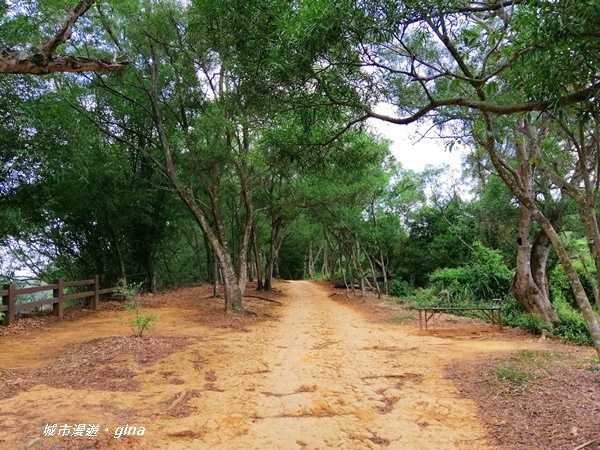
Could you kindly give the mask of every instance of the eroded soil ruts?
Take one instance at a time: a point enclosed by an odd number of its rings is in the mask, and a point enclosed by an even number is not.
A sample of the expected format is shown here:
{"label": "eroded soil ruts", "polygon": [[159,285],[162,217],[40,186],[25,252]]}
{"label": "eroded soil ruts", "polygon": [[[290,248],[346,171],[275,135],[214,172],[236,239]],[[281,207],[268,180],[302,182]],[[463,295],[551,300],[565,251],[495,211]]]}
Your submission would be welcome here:
{"label": "eroded soil ruts", "polygon": [[[487,432],[478,422],[474,403],[457,395],[456,386],[443,376],[443,365],[456,360],[477,358],[483,352],[505,352],[531,347],[537,344],[496,340],[456,342],[417,334],[413,327],[368,323],[360,313],[329,298],[323,285],[302,281],[280,284],[287,296],[268,313],[279,317],[250,326],[242,332],[211,328],[194,323],[194,305],[156,308],[160,325],[152,336],[185,337],[186,343],[162,359],[143,361],[134,356],[114,358],[105,369],[135,380],[134,388],[113,392],[80,386],[76,389],[52,386],[11,378],[9,383],[25,383],[19,394],[0,400],[0,448],[14,449],[26,446],[42,449],[66,448],[249,449],[488,449]],[[70,346],[92,339],[127,335],[127,330],[115,322],[119,313],[107,312],[29,335],[4,338],[3,348],[14,349],[0,354],[0,382],[2,371],[37,370],[70,350]],[[101,424],[97,437],[42,436],[45,424]],[[116,426],[144,426],[144,436],[113,437]]]}

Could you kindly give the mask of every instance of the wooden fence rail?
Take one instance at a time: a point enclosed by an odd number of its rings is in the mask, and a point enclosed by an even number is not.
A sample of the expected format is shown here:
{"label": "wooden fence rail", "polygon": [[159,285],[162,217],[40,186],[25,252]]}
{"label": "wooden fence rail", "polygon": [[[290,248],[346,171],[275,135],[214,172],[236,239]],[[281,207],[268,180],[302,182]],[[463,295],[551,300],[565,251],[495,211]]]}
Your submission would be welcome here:
{"label": "wooden fence rail", "polygon": [[[89,305],[93,310],[98,310],[100,295],[114,292],[115,288],[100,289],[99,276],[97,275],[92,279],[66,282],[61,279],[54,280],[53,284],[31,287],[17,289],[14,284],[10,284],[4,285],[0,293],[2,301],[0,305],[0,312],[4,312],[4,316],[2,320],[2,325],[9,325],[15,322],[16,313],[20,311],[30,309],[39,306],[52,304],[53,310],[53,315],[63,318],[64,301],[73,300],[89,297],[91,297]],[[53,297],[40,300],[16,304],[16,297],[20,295],[39,293],[46,291],[53,291]],[[93,286],[91,290],[67,295],[64,295],[64,289],[68,287],[89,286]]]}

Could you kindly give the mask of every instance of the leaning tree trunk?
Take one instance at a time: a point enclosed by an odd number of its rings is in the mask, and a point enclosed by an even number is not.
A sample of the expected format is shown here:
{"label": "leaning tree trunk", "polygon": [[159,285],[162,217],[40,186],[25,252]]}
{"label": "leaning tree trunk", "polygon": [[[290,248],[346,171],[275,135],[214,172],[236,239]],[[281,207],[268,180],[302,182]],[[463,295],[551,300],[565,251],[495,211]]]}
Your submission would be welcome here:
{"label": "leaning tree trunk", "polygon": [[379,263],[382,271],[383,276],[384,288],[384,292],[387,296],[389,293],[388,285],[387,270],[387,265],[384,258],[383,251],[382,247],[380,247],[380,259]]}
{"label": "leaning tree trunk", "polygon": [[222,277],[221,276],[218,259],[214,258],[213,259],[213,271],[214,275],[213,280],[213,297],[218,298],[220,298],[220,281]]}

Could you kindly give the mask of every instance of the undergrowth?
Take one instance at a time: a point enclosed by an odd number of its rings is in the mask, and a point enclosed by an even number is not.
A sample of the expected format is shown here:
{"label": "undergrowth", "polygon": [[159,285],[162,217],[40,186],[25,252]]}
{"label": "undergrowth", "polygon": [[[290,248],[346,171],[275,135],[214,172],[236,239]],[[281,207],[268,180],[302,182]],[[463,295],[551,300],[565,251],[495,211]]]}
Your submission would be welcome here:
{"label": "undergrowth", "polygon": [[540,380],[545,378],[557,368],[562,366],[568,367],[573,364],[572,358],[567,354],[560,352],[556,352],[532,350],[522,350],[499,360],[494,369],[494,374],[500,394],[502,395],[521,394],[533,388],[537,385],[536,380]]}
{"label": "undergrowth", "polygon": [[[574,305],[574,301],[563,271],[555,269],[551,272],[550,281],[552,302],[559,321],[553,328],[534,315],[526,313],[514,298],[507,294],[513,277],[498,251],[491,250],[476,242],[473,246],[471,260],[463,267],[439,269],[431,275],[428,287],[415,289],[404,280],[394,280],[390,282],[389,291],[391,295],[398,296],[407,309],[429,307],[464,307],[491,306],[491,300],[495,298],[505,299],[501,312],[504,325],[525,329],[537,334],[545,334],[561,340],[579,345],[592,345],[592,340],[585,321],[580,311]],[[468,311],[454,311],[453,314],[482,319],[479,313]]]}

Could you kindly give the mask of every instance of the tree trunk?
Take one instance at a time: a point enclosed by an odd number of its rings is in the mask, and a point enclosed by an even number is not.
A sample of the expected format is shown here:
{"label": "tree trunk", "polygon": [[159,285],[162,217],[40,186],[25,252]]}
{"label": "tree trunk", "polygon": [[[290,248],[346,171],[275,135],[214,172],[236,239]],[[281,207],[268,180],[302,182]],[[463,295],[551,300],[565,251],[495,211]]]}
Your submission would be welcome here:
{"label": "tree trunk", "polygon": [[384,282],[384,292],[387,296],[389,293],[388,285],[387,270],[387,265],[385,261],[382,248],[380,248],[380,266],[382,271]]}
{"label": "tree trunk", "polygon": [[323,256],[321,268],[321,273],[323,278],[324,278],[328,275],[329,271],[329,252],[330,252],[328,243],[326,242],[324,243],[323,252]]}
{"label": "tree trunk", "polygon": [[[519,218],[519,232],[517,254],[516,271],[511,290],[512,294],[525,311],[536,316],[545,323],[552,326],[558,319],[547,294],[547,283],[541,286],[537,284],[532,272],[533,263],[532,258],[532,250],[530,241],[531,221],[531,214],[525,207],[521,207]],[[537,275],[539,278],[542,271],[541,278],[545,280],[545,266],[537,268]],[[535,262],[539,266],[541,261]]]}
{"label": "tree trunk", "polygon": [[309,279],[313,280],[315,278],[314,273],[314,265],[313,252],[312,239],[309,243],[308,256],[308,271]]}
{"label": "tree trunk", "polygon": [[579,257],[586,275],[586,277],[593,289],[593,293],[595,300],[597,309],[600,311],[600,292],[598,284],[598,279],[593,277],[588,268],[585,257],[580,253]]}
{"label": "tree trunk", "polygon": [[203,232],[203,237],[206,256],[207,275],[206,280],[209,283],[215,283],[215,280],[218,276],[217,270],[218,266],[215,262],[214,253],[207,238]]}
{"label": "tree trunk", "polygon": [[216,258],[212,258],[214,259],[213,264],[213,270],[214,274],[213,283],[213,297],[217,298],[221,298],[220,292],[220,281],[222,277],[221,274],[218,261]]}
{"label": "tree trunk", "polygon": [[[546,282],[544,285],[545,275],[545,261],[539,260],[540,255],[535,255],[532,260],[531,230],[532,212],[521,204],[518,222],[518,229],[516,273],[513,280],[512,293],[515,298],[527,313],[534,315],[546,324],[551,326],[559,320],[550,301]],[[534,167],[530,162],[534,152],[530,145],[526,145],[521,138],[515,137],[515,148],[519,177],[522,187],[528,198],[533,198]],[[542,277],[542,285],[537,284],[534,278],[534,271],[537,277]],[[533,270],[534,262],[538,266]],[[539,267],[543,261],[544,265]]]}
{"label": "tree trunk", "polygon": [[153,254],[149,253],[147,256],[147,261],[148,281],[148,285],[147,287],[149,292],[153,294],[157,292],[155,263],[155,258]]}
{"label": "tree trunk", "polygon": [[282,241],[282,218],[278,218],[273,220],[271,226],[271,230],[269,246],[269,250],[267,256],[265,271],[265,277],[264,290],[268,291],[272,289],[272,282],[275,264]]}
{"label": "tree trunk", "polygon": [[534,281],[538,288],[543,292],[547,299],[550,299],[549,282],[547,272],[547,263],[550,252],[552,248],[552,244],[545,232],[540,231],[533,244],[531,255],[531,270]]}
{"label": "tree trunk", "polygon": [[252,232],[253,240],[253,250],[255,262],[256,270],[257,286],[257,290],[260,291],[264,289],[263,280],[263,276],[261,270],[261,265],[260,258],[259,254],[255,227]]}
{"label": "tree trunk", "polygon": [[[233,269],[233,265],[226,267],[222,267],[224,289],[225,291],[225,311],[244,311],[243,304],[243,296],[245,288],[245,277],[238,277],[238,276]],[[242,289],[242,280],[244,286]]]}

